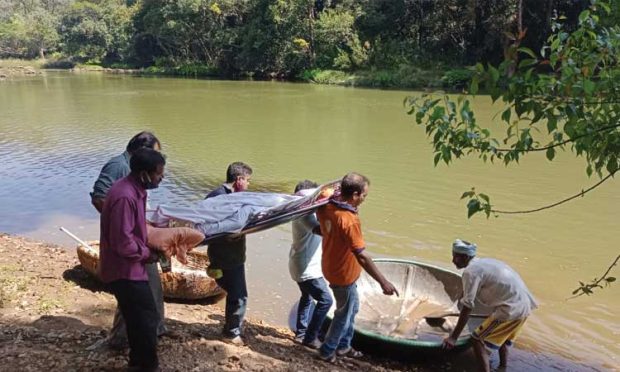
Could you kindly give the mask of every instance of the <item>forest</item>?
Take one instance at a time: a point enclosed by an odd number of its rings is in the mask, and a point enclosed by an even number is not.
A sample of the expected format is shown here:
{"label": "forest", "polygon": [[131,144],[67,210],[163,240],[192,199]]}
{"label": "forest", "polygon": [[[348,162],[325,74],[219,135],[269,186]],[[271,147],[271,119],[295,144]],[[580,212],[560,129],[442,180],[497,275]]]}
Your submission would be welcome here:
{"label": "forest", "polygon": [[[241,77],[297,79],[325,82],[345,79],[348,74],[356,73],[361,86],[433,86],[462,87],[469,82],[473,71],[465,67],[478,63],[498,63],[503,59],[506,48],[517,38],[522,46],[538,51],[551,33],[552,23],[560,19],[569,28],[577,26],[579,13],[591,4],[585,0],[229,0],[0,0],[0,58],[45,59],[48,67],[70,67],[81,64],[118,68],[143,68],[146,72],[194,76]],[[620,2],[614,2],[613,10],[606,22],[614,24],[620,21]]]}

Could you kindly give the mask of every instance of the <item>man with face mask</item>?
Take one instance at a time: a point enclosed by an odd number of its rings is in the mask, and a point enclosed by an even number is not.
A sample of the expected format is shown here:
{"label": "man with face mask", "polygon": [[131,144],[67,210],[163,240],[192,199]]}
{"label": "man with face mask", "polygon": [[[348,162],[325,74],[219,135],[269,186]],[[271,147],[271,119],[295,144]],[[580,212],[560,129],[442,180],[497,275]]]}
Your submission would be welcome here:
{"label": "man with face mask", "polygon": [[[127,176],[130,172],[130,160],[133,154],[140,149],[145,148],[153,149],[157,151],[161,151],[161,144],[157,137],[151,132],[143,131],[131,138],[126,147],[126,150],[121,154],[110,159],[103,167],[98,178],[95,182],[91,196],[91,201],[94,207],[101,213],[108,192],[111,186],[117,181]],[[117,308],[114,317],[113,324],[107,339],[98,342],[88,348],[89,350],[93,350],[103,346],[115,349],[124,349],[127,345],[127,336],[125,322],[119,308]],[[154,297],[159,315],[158,336],[168,333],[164,321],[164,306],[162,286],[160,277],[157,266],[157,262],[146,264],[149,283]]]}
{"label": "man with face mask", "polygon": [[163,179],[165,160],[162,154],[152,149],[144,148],[138,150],[131,156],[130,163],[131,173],[113,184],[107,194],[101,215],[100,260],[99,270],[102,281],[109,284],[123,316],[126,321],[127,335],[130,349],[129,354],[129,370],[150,371],[159,371],[157,352],[157,327],[160,320],[148,279],[146,264],[158,261],[158,254],[150,250],[147,244],[146,211],[147,189],[156,188]]}

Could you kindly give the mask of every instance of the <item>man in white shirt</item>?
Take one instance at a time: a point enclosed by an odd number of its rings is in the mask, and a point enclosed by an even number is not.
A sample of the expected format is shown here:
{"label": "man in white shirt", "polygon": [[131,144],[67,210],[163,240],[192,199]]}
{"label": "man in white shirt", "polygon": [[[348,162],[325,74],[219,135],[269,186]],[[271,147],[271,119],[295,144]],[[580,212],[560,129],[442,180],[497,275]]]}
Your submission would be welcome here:
{"label": "man in white shirt", "polygon": [[[333,303],[332,297],[327,287],[327,283],[323,277],[321,263],[322,254],[320,230],[319,222],[314,214],[310,214],[297,219],[292,222],[292,230],[293,240],[289,256],[289,269],[292,279],[297,282],[301,292],[297,314],[295,337],[297,341],[310,348],[317,349],[321,346],[318,336],[326,316]],[[299,182],[295,189],[295,194],[305,196],[308,192],[312,192],[318,185],[310,180]],[[312,299],[316,300],[315,308],[310,315]]]}
{"label": "man in white shirt", "polygon": [[481,371],[490,371],[489,356],[487,349],[499,350],[500,362],[500,367],[506,367],[508,352],[508,348],[517,337],[523,325],[533,309],[537,308],[537,303],[518,274],[506,264],[498,260],[489,258],[475,258],[477,245],[458,239],[453,243],[452,252],[454,265],[459,269],[464,269],[462,277],[463,288],[462,307],[457,324],[450,336],[444,339],[443,344],[444,349],[452,349],[469,318],[476,300],[483,305],[494,309],[491,315],[476,329],[472,335],[474,349]]}

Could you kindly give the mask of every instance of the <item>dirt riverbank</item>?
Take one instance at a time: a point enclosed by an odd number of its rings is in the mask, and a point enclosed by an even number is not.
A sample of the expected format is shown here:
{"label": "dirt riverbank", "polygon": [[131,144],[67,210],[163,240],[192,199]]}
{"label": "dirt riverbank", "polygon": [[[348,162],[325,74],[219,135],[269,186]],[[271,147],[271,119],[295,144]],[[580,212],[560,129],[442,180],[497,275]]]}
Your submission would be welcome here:
{"label": "dirt riverbank", "polygon": [[[114,298],[82,270],[74,253],[61,247],[0,233],[0,348],[1,370],[38,371],[57,371],[124,370],[127,359],[126,352],[103,351],[99,352],[86,351],[86,347],[105,337],[112,320],[115,304]],[[223,314],[220,307],[215,305],[170,303],[166,302],[167,325],[174,331],[176,338],[162,337],[159,343],[159,352],[163,371],[410,371],[426,371],[432,369],[368,356],[358,360],[342,358],[334,365],[317,360],[315,353],[293,342],[293,334],[288,330],[268,325],[259,320],[249,318],[245,328],[247,346],[237,347],[220,342],[219,335]]]}

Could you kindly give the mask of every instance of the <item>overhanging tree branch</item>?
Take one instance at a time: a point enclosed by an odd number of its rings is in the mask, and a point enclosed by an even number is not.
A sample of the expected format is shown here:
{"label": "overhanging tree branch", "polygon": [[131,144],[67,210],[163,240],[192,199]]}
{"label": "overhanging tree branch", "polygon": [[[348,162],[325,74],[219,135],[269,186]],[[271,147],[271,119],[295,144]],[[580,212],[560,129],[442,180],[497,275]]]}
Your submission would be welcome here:
{"label": "overhanging tree branch", "polygon": [[573,296],[568,299],[572,299],[584,295],[591,295],[593,288],[603,288],[602,283],[608,285],[616,280],[616,278],[608,276],[614,266],[616,266],[620,259],[620,255],[618,255],[613,262],[607,269],[603,275],[599,278],[594,278],[591,283],[586,284],[582,282],[579,282],[580,286],[572,292]]}
{"label": "overhanging tree branch", "polygon": [[598,187],[610,178],[617,172],[615,171],[602,179],[602,180],[585,190],[583,190],[579,193],[567,198],[555,203],[542,207],[534,209],[521,211],[504,211],[500,210],[490,209],[491,212],[501,214],[523,214],[532,213],[552,208],[559,205],[563,204],[578,197],[583,197],[587,193]]}
{"label": "overhanging tree branch", "polygon": [[[492,148],[495,152],[508,152],[515,151],[524,152],[528,152],[545,151],[549,149],[565,145],[565,144],[573,142],[577,140],[594,134],[613,129],[620,127],[620,123],[600,128],[593,132],[588,133],[577,136],[574,137],[555,144],[539,148],[519,149]],[[476,146],[477,149],[480,149],[480,146]]]}

